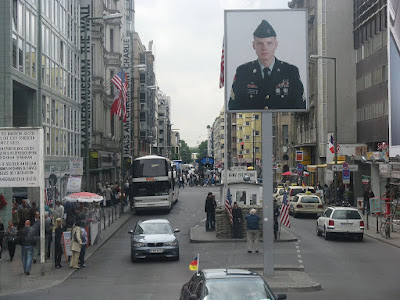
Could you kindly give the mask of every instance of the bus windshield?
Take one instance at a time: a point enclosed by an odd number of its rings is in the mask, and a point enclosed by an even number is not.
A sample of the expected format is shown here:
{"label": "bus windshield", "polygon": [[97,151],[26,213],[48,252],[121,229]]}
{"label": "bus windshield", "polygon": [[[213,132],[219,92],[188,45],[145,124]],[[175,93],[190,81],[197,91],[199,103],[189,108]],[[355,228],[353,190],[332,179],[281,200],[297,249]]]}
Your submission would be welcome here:
{"label": "bus windshield", "polygon": [[133,192],[135,196],[135,197],[146,196],[152,196],[169,195],[169,182],[167,181],[155,181],[153,182],[134,182],[133,185]]}
{"label": "bus windshield", "polygon": [[167,163],[165,160],[161,159],[141,159],[137,160],[133,160],[133,178],[149,177],[168,176],[168,170]]}

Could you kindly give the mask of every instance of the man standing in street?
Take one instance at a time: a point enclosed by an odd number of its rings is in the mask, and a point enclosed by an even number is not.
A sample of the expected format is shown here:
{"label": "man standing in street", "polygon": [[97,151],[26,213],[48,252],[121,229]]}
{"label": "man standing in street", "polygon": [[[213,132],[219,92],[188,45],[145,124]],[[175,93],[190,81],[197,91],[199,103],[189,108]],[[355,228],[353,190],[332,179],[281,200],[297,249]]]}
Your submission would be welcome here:
{"label": "man standing in street", "polygon": [[29,220],[25,220],[25,226],[19,231],[17,235],[21,245],[21,255],[23,268],[26,275],[30,275],[31,266],[32,264],[33,252],[34,246],[36,242],[35,238],[36,236],[33,228],[31,228]]}
{"label": "man standing in street", "polygon": [[70,263],[70,268],[80,269],[79,265],[78,267],[79,258],[82,246],[81,232],[80,223],[76,223],[73,227],[72,229],[71,236],[71,247],[72,255]]}
{"label": "man standing in street", "polygon": [[248,253],[252,253],[253,248],[257,254],[259,251],[259,224],[260,218],[257,212],[254,208],[250,210],[250,213],[246,215],[247,227],[247,241]]}
{"label": "man standing in street", "polygon": [[233,238],[240,238],[242,237],[241,234],[242,221],[243,217],[241,208],[237,205],[237,202],[234,202],[234,205],[232,209],[233,223]]}
{"label": "man standing in street", "polygon": [[370,204],[369,199],[374,197],[374,194],[370,188],[371,187],[366,187],[363,197],[364,198],[363,205],[363,215],[365,215],[365,212],[366,210],[368,215],[370,211]]}
{"label": "man standing in street", "polygon": [[212,193],[213,192],[209,192],[205,202],[205,211],[207,215],[206,226],[206,231],[214,231],[215,229],[215,214],[216,204],[214,196]]}

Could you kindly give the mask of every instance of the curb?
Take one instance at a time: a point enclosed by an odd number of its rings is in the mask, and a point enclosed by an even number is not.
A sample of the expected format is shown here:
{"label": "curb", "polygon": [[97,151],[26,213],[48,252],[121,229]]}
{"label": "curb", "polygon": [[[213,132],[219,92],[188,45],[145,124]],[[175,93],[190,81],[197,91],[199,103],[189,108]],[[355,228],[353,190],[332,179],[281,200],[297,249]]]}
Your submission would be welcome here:
{"label": "curb", "polygon": [[[28,293],[34,291],[46,289],[54,287],[59,285],[65,282],[71,275],[77,271],[76,269],[71,269],[64,277],[64,278],[48,283],[50,284],[44,285],[39,286],[41,287],[36,288],[32,288],[25,290],[11,291],[6,291],[3,293],[0,292],[0,297],[6,296],[9,295],[18,295]],[[109,235],[109,236],[105,238],[100,240],[99,244],[91,252],[87,254],[85,260],[89,259],[93,254],[109,240],[132,218],[133,218],[133,214],[129,211],[124,213],[126,214],[130,214],[131,215],[126,218],[126,220],[122,220],[122,223],[118,226],[116,230]],[[49,273],[48,271],[45,273]]]}
{"label": "curb", "polygon": [[391,241],[387,239],[381,238],[378,237],[369,233],[364,232],[364,236],[365,235],[376,240],[384,243],[391,246],[398,248],[400,248],[400,245],[398,245]]}

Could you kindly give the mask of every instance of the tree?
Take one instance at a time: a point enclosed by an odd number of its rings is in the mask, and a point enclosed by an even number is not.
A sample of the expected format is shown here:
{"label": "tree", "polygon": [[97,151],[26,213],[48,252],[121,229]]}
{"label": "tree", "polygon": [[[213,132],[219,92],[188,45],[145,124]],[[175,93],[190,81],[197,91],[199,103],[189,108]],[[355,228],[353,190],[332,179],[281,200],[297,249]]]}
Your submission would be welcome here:
{"label": "tree", "polygon": [[207,156],[208,148],[208,141],[206,140],[202,142],[201,142],[198,147],[198,157],[201,158],[205,156]]}
{"label": "tree", "polygon": [[180,143],[181,143],[180,150],[180,154],[182,162],[183,163],[190,163],[192,161],[191,156],[191,150],[190,150],[188,145],[187,144],[184,140],[181,140]]}

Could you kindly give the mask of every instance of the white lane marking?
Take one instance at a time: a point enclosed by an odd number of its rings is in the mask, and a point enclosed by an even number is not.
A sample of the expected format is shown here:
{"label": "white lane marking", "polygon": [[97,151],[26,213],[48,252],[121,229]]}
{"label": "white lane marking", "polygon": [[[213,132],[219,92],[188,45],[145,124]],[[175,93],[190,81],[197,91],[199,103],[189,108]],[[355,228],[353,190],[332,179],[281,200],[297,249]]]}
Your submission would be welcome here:
{"label": "white lane marking", "polygon": [[300,252],[299,248],[297,251],[296,249],[297,253],[301,253]]}
{"label": "white lane marking", "polygon": [[[298,260],[298,261],[301,265],[303,262],[302,260]],[[299,266],[304,269],[304,266],[302,265]]]}
{"label": "white lane marking", "polygon": [[205,222],[207,219],[206,218],[201,221],[201,222]]}
{"label": "white lane marking", "polygon": [[299,253],[297,256],[300,260],[302,257]]}

